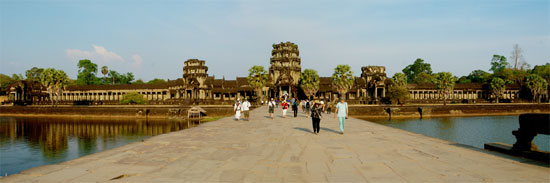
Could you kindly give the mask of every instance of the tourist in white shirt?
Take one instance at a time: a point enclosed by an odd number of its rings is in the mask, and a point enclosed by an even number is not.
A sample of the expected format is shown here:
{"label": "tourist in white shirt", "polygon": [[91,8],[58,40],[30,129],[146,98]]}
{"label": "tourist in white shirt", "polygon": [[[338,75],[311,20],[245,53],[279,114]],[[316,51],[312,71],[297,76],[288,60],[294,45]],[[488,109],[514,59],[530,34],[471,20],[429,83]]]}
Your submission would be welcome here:
{"label": "tourist in white shirt", "polygon": [[273,98],[270,99],[272,100],[268,102],[268,109],[269,107],[268,111],[271,119],[273,119],[274,109],[276,106],[275,102]]}
{"label": "tourist in white shirt", "polygon": [[245,98],[244,101],[241,106],[241,109],[244,115],[245,120],[248,121],[249,119],[249,109],[251,106],[250,102],[246,99],[248,98]]}

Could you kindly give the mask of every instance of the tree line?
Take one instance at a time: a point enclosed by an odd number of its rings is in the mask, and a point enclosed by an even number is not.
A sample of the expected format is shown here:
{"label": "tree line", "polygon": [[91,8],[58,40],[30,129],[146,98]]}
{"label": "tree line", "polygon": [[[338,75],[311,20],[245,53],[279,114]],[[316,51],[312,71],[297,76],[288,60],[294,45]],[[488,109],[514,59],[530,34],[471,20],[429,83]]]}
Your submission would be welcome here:
{"label": "tree line", "polygon": [[[98,65],[87,59],[80,60],[77,64],[78,69],[78,73],[75,80],[68,78],[56,78],[54,74],[48,72],[66,72],[52,68],[44,68],[34,67],[26,71],[24,76],[20,74],[13,74],[11,77],[4,74],[0,74],[0,89],[1,93],[5,93],[7,90],[9,85],[21,80],[34,81],[44,84],[42,81],[47,81],[54,80],[53,83],[62,83],[63,88],[70,85],[107,85],[130,84],[153,84],[166,83],[166,80],[156,78],[146,82],[140,79],[136,80],[132,72],[129,72],[122,74],[114,70],[110,70],[107,66],[102,66],[98,71]],[[104,77],[98,76],[100,72]],[[45,85],[43,86],[47,87],[50,85]]]}
{"label": "tree line", "polygon": [[[473,83],[488,84],[497,104],[504,94],[507,85],[514,84],[519,85],[522,90],[529,90],[533,101],[540,102],[541,96],[548,93],[548,83],[550,83],[550,63],[534,66],[531,70],[530,66],[524,59],[521,48],[516,44],[510,58],[514,64],[510,64],[505,56],[495,54],[490,62],[491,66],[489,69],[492,73],[481,70],[475,70],[465,76],[458,77],[453,75],[449,72],[443,72],[433,73],[431,65],[420,58],[416,59],[413,63],[407,66],[400,72],[396,73],[390,78],[384,81],[388,88],[386,95],[391,102],[402,103],[409,99],[408,84],[426,85],[433,85],[443,99],[444,106],[447,100],[454,90],[455,84],[462,84]],[[350,65],[338,65],[331,76],[332,84],[342,97],[350,90],[354,83],[355,78]],[[299,81],[299,85],[309,99],[318,92],[319,86],[320,78],[316,70],[312,69],[306,69],[302,71]],[[259,66],[255,65],[249,69],[248,80],[251,86],[261,95],[261,88],[265,87],[268,78],[267,73],[263,66]]]}

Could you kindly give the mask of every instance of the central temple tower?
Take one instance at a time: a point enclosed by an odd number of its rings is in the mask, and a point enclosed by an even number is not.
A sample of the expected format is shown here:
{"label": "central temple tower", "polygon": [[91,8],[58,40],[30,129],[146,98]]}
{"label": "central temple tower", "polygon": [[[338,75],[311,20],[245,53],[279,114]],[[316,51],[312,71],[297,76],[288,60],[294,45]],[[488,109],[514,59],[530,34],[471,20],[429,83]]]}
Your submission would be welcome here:
{"label": "central temple tower", "polygon": [[204,60],[193,59],[189,59],[184,62],[183,73],[184,73],[182,78],[183,80],[183,98],[190,99],[202,99],[206,97],[206,91],[207,87],[205,84],[206,79],[208,78],[208,73],[207,75],[208,68],[205,64]]}
{"label": "central temple tower", "polygon": [[278,97],[287,94],[292,97],[293,96],[297,96],[298,90],[298,83],[301,73],[301,59],[299,56],[299,52],[298,47],[296,44],[286,41],[288,42],[277,44],[273,44],[272,55],[270,59],[269,78],[269,82],[268,82],[271,87],[270,96],[274,97]]}

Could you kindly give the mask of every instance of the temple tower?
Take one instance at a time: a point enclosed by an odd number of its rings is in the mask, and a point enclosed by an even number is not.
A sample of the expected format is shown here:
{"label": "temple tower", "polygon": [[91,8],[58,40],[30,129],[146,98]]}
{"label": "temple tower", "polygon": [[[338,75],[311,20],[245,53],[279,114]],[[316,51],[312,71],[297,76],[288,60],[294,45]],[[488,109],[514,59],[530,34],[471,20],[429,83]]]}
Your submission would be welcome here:
{"label": "temple tower", "polygon": [[204,99],[206,96],[205,90],[209,87],[204,84],[209,75],[207,74],[208,68],[205,64],[204,60],[193,59],[189,59],[184,62],[183,72],[184,72],[182,79],[183,79],[183,91],[181,92],[183,96],[182,98],[189,99]]}
{"label": "temple tower", "polygon": [[297,89],[298,83],[301,73],[301,59],[299,56],[299,52],[298,47],[296,44],[289,42],[282,43],[273,45],[272,55],[270,59],[269,77],[269,83],[272,87],[270,94],[271,97],[277,97],[281,96],[285,94],[289,94],[289,96],[297,96],[298,91]]}
{"label": "temple tower", "polygon": [[361,76],[366,82],[367,90],[367,94],[372,101],[377,102],[380,98],[385,97],[385,85],[384,81],[385,81],[387,77],[385,71],[385,67],[383,66],[365,66],[367,67],[362,67],[362,72]]}

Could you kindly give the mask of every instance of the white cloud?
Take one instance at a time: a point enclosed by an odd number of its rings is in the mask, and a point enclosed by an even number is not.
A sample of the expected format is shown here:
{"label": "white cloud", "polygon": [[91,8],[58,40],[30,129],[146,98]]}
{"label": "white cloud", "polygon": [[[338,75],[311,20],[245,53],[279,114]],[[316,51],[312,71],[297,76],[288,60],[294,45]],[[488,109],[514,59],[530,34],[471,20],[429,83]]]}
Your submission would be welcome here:
{"label": "white cloud", "polygon": [[132,55],[132,61],[133,59],[132,66],[135,68],[140,68],[143,62],[143,60],[141,56],[136,54],[134,55]]}
{"label": "white cloud", "polygon": [[91,46],[95,49],[93,51],[89,51],[77,49],[67,49],[66,52],[66,56],[75,61],[82,59],[90,59],[90,60],[99,62],[104,63],[119,62],[123,62],[124,60],[121,56],[113,52],[108,50],[102,46],[93,45]]}

